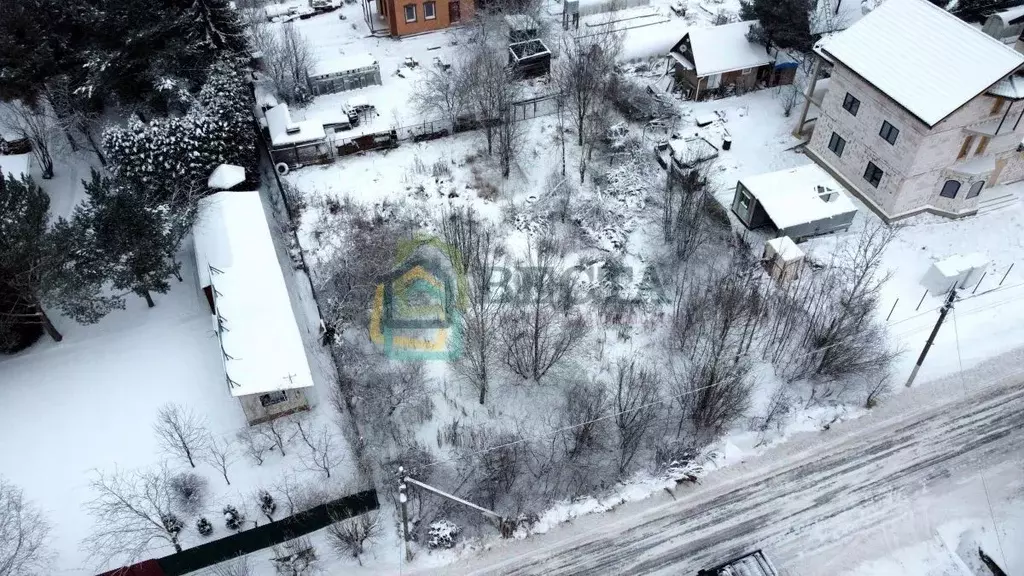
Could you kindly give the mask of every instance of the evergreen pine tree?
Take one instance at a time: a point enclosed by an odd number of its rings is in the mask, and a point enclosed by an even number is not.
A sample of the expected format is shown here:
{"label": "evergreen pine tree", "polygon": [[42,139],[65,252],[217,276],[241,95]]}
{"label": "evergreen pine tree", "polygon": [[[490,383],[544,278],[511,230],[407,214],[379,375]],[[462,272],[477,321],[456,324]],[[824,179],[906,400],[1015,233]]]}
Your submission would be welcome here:
{"label": "evergreen pine tree", "polygon": [[68,316],[82,323],[94,323],[113,309],[123,307],[121,298],[103,295],[104,274],[98,254],[91,243],[87,230],[78,223],[60,219],[51,227],[47,226],[49,218],[49,197],[30,178],[16,179],[10,176],[0,188],[0,281],[6,298],[15,299],[23,310],[16,319],[10,317],[14,312],[6,307],[0,311],[10,321],[39,322],[54,340],[62,339],[46,312],[46,307],[55,306]]}
{"label": "evergreen pine tree", "polygon": [[247,47],[244,25],[241,21],[236,10],[232,9],[228,0],[193,0],[190,8],[191,16],[191,21],[196,28],[192,35],[192,39],[205,44],[214,49],[228,52],[239,55],[245,54]]}
{"label": "evergreen pine tree", "polygon": [[137,189],[117,180],[102,176],[94,170],[90,181],[84,183],[87,194],[86,202],[76,210],[74,221],[81,220],[89,230],[96,249],[103,259],[111,283],[116,290],[129,290],[145,299],[149,307],[154,307],[151,292],[165,294],[170,288],[168,277],[178,274],[180,264],[167,257],[176,250],[170,230],[166,208],[153,202]]}
{"label": "evergreen pine tree", "polygon": [[748,40],[764,45],[767,51],[774,48],[795,50],[808,53],[813,47],[813,39],[810,29],[810,15],[816,4],[816,0],[740,0],[740,16],[743,21],[755,20],[759,22],[752,26],[748,35]]}

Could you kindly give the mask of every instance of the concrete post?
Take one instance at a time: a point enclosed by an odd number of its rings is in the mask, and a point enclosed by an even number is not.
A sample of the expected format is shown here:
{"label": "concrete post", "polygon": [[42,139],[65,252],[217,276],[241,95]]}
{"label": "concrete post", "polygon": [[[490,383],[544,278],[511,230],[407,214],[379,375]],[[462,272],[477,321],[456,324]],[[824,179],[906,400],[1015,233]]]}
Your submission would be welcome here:
{"label": "concrete post", "polygon": [[821,62],[821,58],[815,54],[812,56],[815,60],[812,67],[811,78],[805,96],[805,100],[801,112],[799,120],[792,133],[796,138],[801,138],[806,119],[811,103],[811,98],[816,87],[816,83],[820,73]]}

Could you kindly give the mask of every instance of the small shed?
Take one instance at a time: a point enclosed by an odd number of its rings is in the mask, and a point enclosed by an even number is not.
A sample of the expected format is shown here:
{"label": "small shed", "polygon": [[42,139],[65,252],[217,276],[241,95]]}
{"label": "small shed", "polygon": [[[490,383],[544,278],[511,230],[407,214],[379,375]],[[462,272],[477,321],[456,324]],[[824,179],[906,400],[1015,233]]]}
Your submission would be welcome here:
{"label": "small shed", "polygon": [[718,157],[720,151],[713,144],[704,138],[699,136],[695,136],[690,138],[669,140],[668,145],[671,152],[671,157],[676,168],[691,168],[698,165]]}
{"label": "small shed", "polygon": [[524,14],[510,14],[505,16],[505,22],[509,31],[509,43],[515,43],[522,42],[538,38],[540,28],[536,20],[531,16]]}
{"label": "small shed", "polygon": [[789,236],[782,236],[767,241],[762,256],[762,260],[765,264],[771,277],[779,283],[785,283],[797,278],[804,259],[804,253]]}
{"label": "small shed", "polygon": [[330,152],[323,123],[316,119],[293,121],[287,104],[280,104],[265,111],[265,123],[273,159],[275,163],[284,163],[301,164],[307,162],[314,162],[328,156]]}
{"label": "small shed", "polygon": [[851,225],[857,210],[847,193],[833,177],[816,164],[808,164],[800,167],[743,178],[737,183],[731,210],[750,229],[771,225],[782,235],[786,235],[796,241],[819,235],[845,230]]}
{"label": "small shed", "polygon": [[351,90],[382,84],[379,63],[370,53],[351,56],[339,56],[320,60],[310,74],[308,79],[312,95],[319,95]]}
{"label": "small shed", "polygon": [[509,44],[509,63],[520,78],[530,78],[549,74],[550,68],[551,52],[540,38]]}
{"label": "small shed", "polygon": [[199,200],[199,217],[193,232],[199,284],[210,307],[213,328],[218,337],[227,388],[231,395],[238,398],[248,422],[252,425],[307,408],[309,404],[303,390],[313,386],[312,374],[260,197],[257,191],[221,191]]}
{"label": "small shed", "polygon": [[791,84],[795,76],[796,63],[787,58],[779,59],[779,53],[747,39],[747,34],[755,21],[747,21],[706,28],[692,28],[676,43],[669,53],[669,65],[676,84],[688,92],[694,100],[723,95],[728,89],[751,90],[761,85],[772,86]]}
{"label": "small shed", "polygon": [[1024,30],[1024,6],[1018,6],[1007,10],[994,13],[988,16],[983,26],[982,31],[990,36],[999,40],[1005,43],[1014,43]]}
{"label": "small shed", "polygon": [[932,295],[943,295],[955,286],[959,289],[975,285],[979,282],[989,264],[989,259],[982,253],[970,253],[968,254],[957,254],[933,263],[922,279],[921,283]]}

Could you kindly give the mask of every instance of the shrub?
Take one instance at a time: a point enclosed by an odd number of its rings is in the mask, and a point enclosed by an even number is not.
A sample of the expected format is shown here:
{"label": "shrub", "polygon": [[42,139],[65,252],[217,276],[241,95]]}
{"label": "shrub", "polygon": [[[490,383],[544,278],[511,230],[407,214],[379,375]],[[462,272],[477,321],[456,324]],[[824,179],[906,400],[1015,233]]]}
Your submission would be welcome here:
{"label": "shrub", "polygon": [[233,505],[228,505],[223,508],[223,513],[225,520],[225,525],[228,529],[235,530],[240,530],[245,520],[244,515],[238,511]]}
{"label": "shrub", "polygon": [[450,549],[454,547],[457,537],[461,533],[461,528],[457,525],[447,520],[441,520],[431,524],[428,534],[429,535],[428,546],[435,549],[441,548],[446,549]]}
{"label": "shrub", "polygon": [[173,476],[170,480],[170,486],[174,505],[181,512],[188,515],[194,514],[204,506],[208,492],[208,483],[206,479],[192,472],[185,472]]}
{"label": "shrub", "polygon": [[213,525],[204,517],[200,517],[196,524],[196,528],[198,533],[203,536],[208,536],[212,534],[213,530]]}

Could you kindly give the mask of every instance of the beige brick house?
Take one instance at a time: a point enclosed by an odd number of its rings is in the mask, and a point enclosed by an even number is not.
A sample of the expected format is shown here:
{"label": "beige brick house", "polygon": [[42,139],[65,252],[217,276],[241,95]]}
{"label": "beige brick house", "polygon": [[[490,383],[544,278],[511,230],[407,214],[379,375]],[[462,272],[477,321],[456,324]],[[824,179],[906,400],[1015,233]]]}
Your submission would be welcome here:
{"label": "beige brick house", "polygon": [[974,214],[988,187],[1024,179],[1024,157],[1019,149],[1024,136],[1024,81],[1015,75],[1024,63],[1024,56],[924,0],[888,0],[848,29],[822,41],[815,48],[817,60],[807,92],[808,97],[794,133],[801,134],[813,128],[805,151],[887,221],[925,212],[956,218]]}

